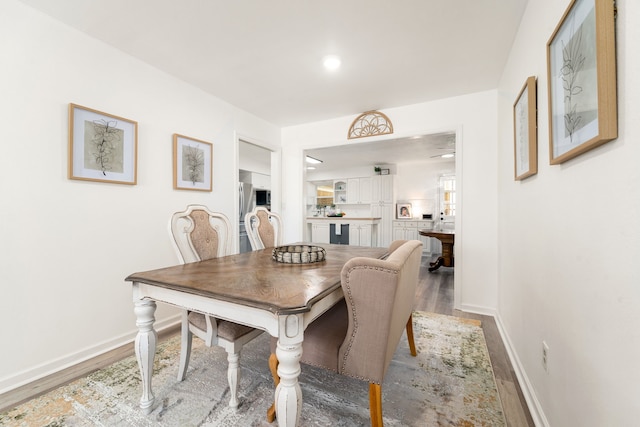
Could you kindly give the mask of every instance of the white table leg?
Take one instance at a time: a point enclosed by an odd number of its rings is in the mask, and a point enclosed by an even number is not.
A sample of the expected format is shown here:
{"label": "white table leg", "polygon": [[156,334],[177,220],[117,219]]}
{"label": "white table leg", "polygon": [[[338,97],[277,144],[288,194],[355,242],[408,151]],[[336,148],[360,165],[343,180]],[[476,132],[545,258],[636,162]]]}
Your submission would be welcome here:
{"label": "white table leg", "polygon": [[240,352],[236,353],[232,353],[231,351],[228,351],[227,359],[228,363],[228,381],[230,388],[230,399],[229,406],[233,408],[237,408],[239,404],[238,397],[238,386],[240,378],[240,371],[239,366]]}
{"label": "white table leg", "polygon": [[301,370],[300,365],[300,361],[302,353],[302,339],[303,337],[302,316],[298,315],[290,315],[280,319],[280,329],[279,338],[276,350],[276,354],[279,363],[277,372],[280,380],[275,392],[276,414],[279,426],[284,427],[293,427],[298,425],[302,404],[302,395],[298,380]]}
{"label": "white table leg", "polygon": [[156,309],[156,301],[148,300],[135,301],[134,313],[136,314],[136,325],[138,328],[138,333],[135,340],[135,351],[140,370],[142,380],[143,392],[140,401],[140,407],[146,415],[151,412],[154,401],[154,397],[151,386],[151,380],[157,340],[157,333],[153,328],[153,324],[155,320],[154,314]]}

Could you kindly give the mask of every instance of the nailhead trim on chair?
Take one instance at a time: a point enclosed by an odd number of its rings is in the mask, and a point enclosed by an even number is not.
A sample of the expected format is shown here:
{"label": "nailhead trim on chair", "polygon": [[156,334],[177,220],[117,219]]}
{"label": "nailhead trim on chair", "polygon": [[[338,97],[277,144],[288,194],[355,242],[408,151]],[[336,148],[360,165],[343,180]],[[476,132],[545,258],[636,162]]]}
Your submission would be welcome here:
{"label": "nailhead trim on chair", "polygon": [[[343,357],[343,364],[345,363],[349,355],[356,333],[358,329],[358,322],[357,313],[355,308],[352,303],[352,296],[350,284],[350,276],[352,271],[359,269],[369,269],[385,271],[395,274],[399,272],[396,270],[371,266],[357,266],[348,270],[347,281],[346,279],[345,285],[347,292],[349,304],[352,308],[354,324],[354,328],[348,343],[347,348]],[[343,375],[377,384],[381,383],[378,381],[373,381],[367,378],[351,375],[347,373],[340,373]],[[347,300],[346,296],[344,300]]]}

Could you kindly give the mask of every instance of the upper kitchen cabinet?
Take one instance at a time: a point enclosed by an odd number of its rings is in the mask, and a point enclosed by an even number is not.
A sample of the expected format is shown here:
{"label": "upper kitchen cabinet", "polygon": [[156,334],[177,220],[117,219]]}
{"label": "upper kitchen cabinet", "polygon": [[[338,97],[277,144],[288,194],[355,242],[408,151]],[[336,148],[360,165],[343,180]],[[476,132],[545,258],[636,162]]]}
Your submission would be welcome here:
{"label": "upper kitchen cabinet", "polygon": [[372,177],[363,177],[361,178],[351,178],[347,180],[347,204],[370,204],[372,199]]}
{"label": "upper kitchen cabinet", "polygon": [[372,202],[376,202],[393,203],[394,187],[394,175],[376,175],[371,178],[372,180]]}
{"label": "upper kitchen cabinet", "polygon": [[334,182],[334,204],[340,204],[347,203],[347,181],[343,180],[339,180]]}
{"label": "upper kitchen cabinet", "polygon": [[240,170],[239,177],[241,182],[252,184],[254,189],[258,189],[271,190],[271,176],[259,173],[242,170]]}

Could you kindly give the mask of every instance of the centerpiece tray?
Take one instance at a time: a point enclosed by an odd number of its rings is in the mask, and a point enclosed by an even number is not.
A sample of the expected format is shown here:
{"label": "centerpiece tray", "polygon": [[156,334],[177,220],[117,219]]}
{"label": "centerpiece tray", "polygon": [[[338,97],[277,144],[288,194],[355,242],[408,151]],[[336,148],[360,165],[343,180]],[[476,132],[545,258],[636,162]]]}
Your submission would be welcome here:
{"label": "centerpiece tray", "polygon": [[319,262],[325,260],[326,252],[324,248],[318,246],[308,245],[286,245],[273,248],[272,259],[278,262],[293,264],[301,264]]}

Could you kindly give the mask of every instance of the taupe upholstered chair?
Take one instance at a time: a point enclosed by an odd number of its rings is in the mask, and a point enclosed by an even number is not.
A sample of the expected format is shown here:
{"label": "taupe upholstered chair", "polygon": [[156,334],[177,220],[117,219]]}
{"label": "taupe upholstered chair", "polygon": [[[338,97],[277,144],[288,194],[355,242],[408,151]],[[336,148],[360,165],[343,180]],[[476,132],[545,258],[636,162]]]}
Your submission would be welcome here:
{"label": "taupe upholstered chair", "polygon": [[281,218],[277,213],[271,212],[264,207],[258,206],[252,212],[248,212],[245,216],[245,225],[252,249],[253,250],[276,247],[282,244],[282,222]]}
{"label": "taupe upholstered chair", "polygon": [[[189,205],[185,211],[173,214],[170,221],[170,231],[180,262],[187,263],[202,261],[230,254],[232,238],[230,222],[225,215],[210,211],[207,207],[199,205]],[[181,345],[180,364],[178,374],[178,381],[182,381],[186,374],[190,356],[193,334],[202,339],[208,347],[217,345],[225,349],[228,354],[228,378],[230,390],[230,406],[236,408],[238,404],[237,391],[240,375],[239,360],[242,346],[259,335],[263,332],[257,329],[216,318],[192,311],[183,310],[182,317]]]}
{"label": "taupe upholstered chair", "polygon": [[[403,333],[406,328],[411,355],[417,355],[413,337],[412,314],[422,255],[422,244],[419,240],[393,241],[390,247],[391,254],[386,260],[358,257],[347,262],[341,271],[341,283],[345,299],[311,323],[304,332],[303,350],[300,362],[330,370],[337,373],[369,382],[369,393],[371,425],[375,427],[383,427],[382,408],[382,382]],[[269,361],[276,385],[279,380],[277,376],[277,359],[275,355],[276,339],[271,340],[272,353]],[[271,408],[267,420],[273,421]]]}

